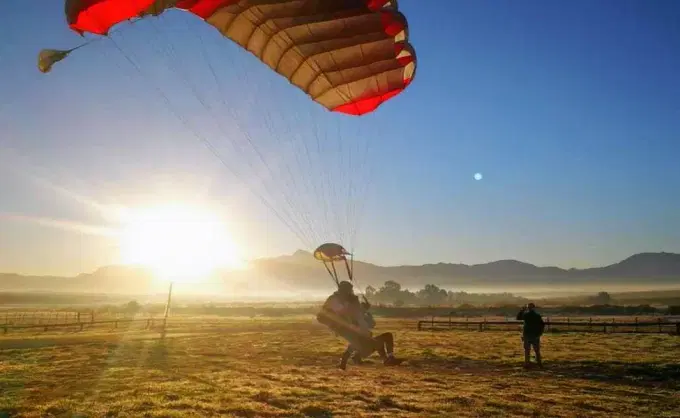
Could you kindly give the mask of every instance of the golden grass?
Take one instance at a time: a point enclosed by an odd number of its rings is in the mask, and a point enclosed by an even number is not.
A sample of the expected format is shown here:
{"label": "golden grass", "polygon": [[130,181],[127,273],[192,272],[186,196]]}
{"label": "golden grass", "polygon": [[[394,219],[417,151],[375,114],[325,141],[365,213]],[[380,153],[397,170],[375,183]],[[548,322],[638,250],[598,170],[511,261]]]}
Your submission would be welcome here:
{"label": "golden grass", "polygon": [[201,323],[173,322],[164,341],[148,330],[98,330],[9,335],[0,338],[0,416],[43,417],[47,416],[168,417],[213,416],[258,417],[370,417],[563,416],[680,417],[680,338],[666,335],[623,335],[577,334],[549,335],[543,338],[546,369],[523,371],[519,334],[512,332],[416,332],[412,321],[379,320],[380,330],[396,331],[397,353],[410,361],[398,367],[389,369],[371,357],[370,363],[341,371],[334,367],[345,345],[311,318],[292,319],[212,320]]}

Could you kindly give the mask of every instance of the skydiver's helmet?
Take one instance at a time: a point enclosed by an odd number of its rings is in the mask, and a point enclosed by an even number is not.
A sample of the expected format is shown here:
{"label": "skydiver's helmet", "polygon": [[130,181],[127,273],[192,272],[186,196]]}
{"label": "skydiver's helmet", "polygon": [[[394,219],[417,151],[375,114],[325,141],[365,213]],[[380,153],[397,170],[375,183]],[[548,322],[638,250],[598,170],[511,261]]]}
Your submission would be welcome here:
{"label": "skydiver's helmet", "polygon": [[338,292],[341,294],[345,295],[349,295],[353,294],[353,285],[348,281],[341,281],[338,285]]}
{"label": "skydiver's helmet", "polygon": [[536,307],[534,303],[529,303],[527,306],[529,310],[534,310],[535,308]]}

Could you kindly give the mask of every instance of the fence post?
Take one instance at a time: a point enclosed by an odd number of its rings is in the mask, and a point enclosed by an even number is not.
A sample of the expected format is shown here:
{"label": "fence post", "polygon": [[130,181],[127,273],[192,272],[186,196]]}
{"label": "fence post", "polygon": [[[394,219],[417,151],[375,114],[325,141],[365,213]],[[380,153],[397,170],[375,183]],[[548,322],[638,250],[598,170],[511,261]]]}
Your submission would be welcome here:
{"label": "fence post", "polygon": [[676,325],[676,335],[680,336],[680,322],[677,322]]}
{"label": "fence post", "polygon": [[431,326],[434,330],[434,315],[432,315],[431,318]]}
{"label": "fence post", "polygon": [[614,332],[615,334],[616,331],[615,318],[612,318],[612,332]]}
{"label": "fence post", "polygon": [[658,321],[659,333],[662,333],[662,322],[661,318],[658,318]]}
{"label": "fence post", "polygon": [[449,315],[449,329],[453,328],[452,327],[452,312],[450,312]]}
{"label": "fence post", "polygon": [[635,317],[635,333],[638,333],[639,331],[638,321],[638,317]]}
{"label": "fence post", "polygon": [[590,317],[589,320],[589,331],[592,331],[592,317]]}
{"label": "fence post", "polygon": [[570,329],[570,319],[571,318],[567,317],[567,331],[571,330]]}
{"label": "fence post", "polygon": [[546,326],[548,332],[549,331],[551,330],[551,326],[550,322],[551,322],[549,315],[547,318],[547,322]]}

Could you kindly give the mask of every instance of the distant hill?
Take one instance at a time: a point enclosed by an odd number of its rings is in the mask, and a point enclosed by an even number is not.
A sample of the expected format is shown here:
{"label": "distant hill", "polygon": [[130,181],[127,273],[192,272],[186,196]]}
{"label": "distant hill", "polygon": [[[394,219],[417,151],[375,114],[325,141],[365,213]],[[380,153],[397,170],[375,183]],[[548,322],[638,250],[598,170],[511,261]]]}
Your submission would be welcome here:
{"label": "distant hill", "polygon": [[[394,280],[406,287],[421,287],[428,284],[454,289],[458,286],[496,287],[499,292],[518,286],[535,286],[592,284],[635,284],[648,286],[677,284],[680,288],[680,254],[660,252],[636,254],[618,263],[602,267],[582,269],[565,269],[554,267],[541,267],[514,260],[504,260],[474,265],[443,263],[414,266],[381,266],[359,261],[354,261],[354,270],[360,287],[370,285],[378,287],[388,280]],[[250,270],[233,272],[227,271],[217,272],[209,284],[191,286],[194,291],[201,293],[218,291],[275,294],[279,292],[327,291],[333,287],[324,268],[308,252],[300,250],[291,255],[253,260]],[[166,285],[155,280],[153,274],[144,268],[123,266],[107,266],[90,273],[84,273],[74,277],[25,276],[14,274],[0,274],[0,291],[31,291],[144,294],[165,290]]]}

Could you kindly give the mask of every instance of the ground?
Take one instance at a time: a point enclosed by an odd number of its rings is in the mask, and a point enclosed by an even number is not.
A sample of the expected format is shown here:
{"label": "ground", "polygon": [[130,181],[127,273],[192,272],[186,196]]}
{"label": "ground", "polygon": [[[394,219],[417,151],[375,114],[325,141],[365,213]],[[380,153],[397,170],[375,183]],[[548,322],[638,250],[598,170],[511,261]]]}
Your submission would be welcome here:
{"label": "ground", "polygon": [[212,416],[260,417],[400,417],[533,416],[680,417],[680,337],[665,335],[558,334],[543,337],[545,370],[523,370],[519,335],[515,332],[487,332],[467,331],[435,332],[415,330],[414,321],[380,320],[379,330],[396,331],[397,353],[409,361],[397,368],[387,368],[371,357],[371,363],[342,370],[334,367],[345,345],[311,318],[281,319],[246,318],[237,320],[173,321],[164,341],[155,333],[142,329],[107,329],[10,333],[0,337],[0,416],[43,417],[47,416],[168,417]]}

